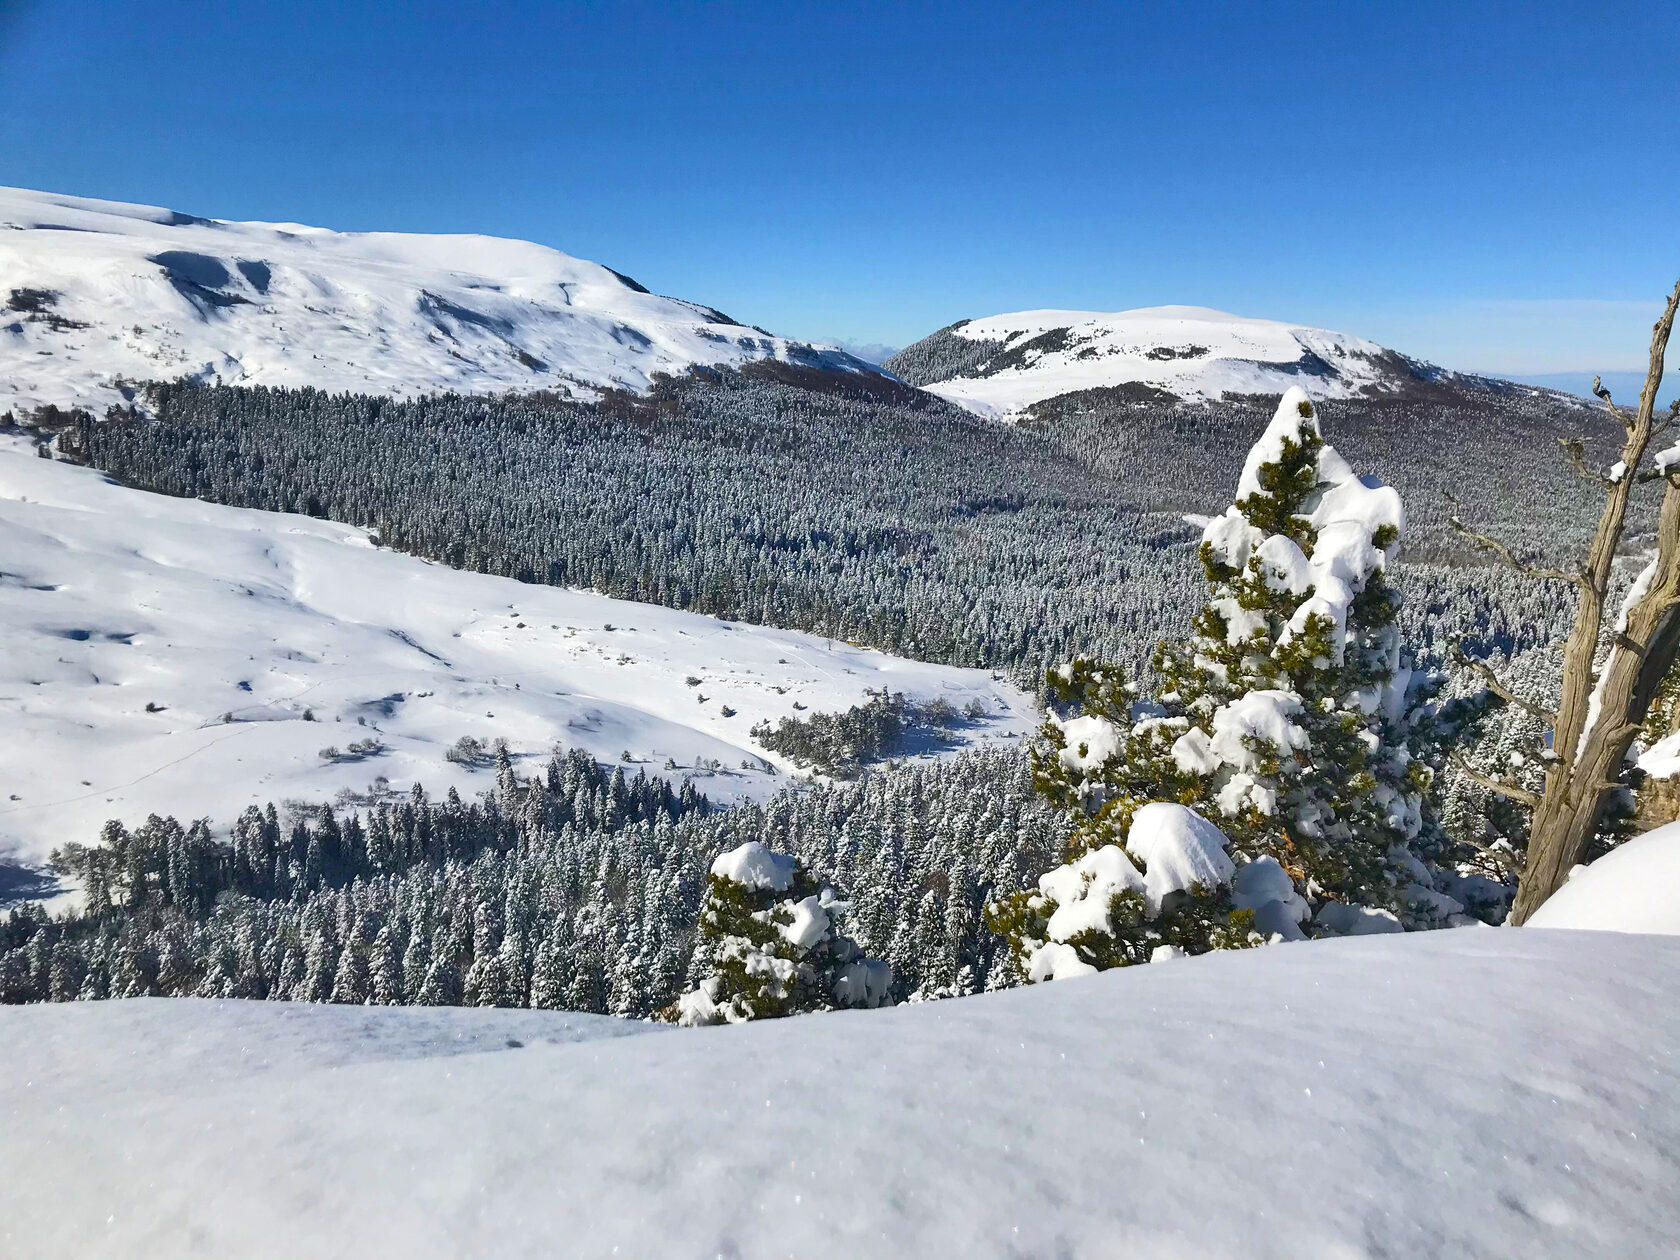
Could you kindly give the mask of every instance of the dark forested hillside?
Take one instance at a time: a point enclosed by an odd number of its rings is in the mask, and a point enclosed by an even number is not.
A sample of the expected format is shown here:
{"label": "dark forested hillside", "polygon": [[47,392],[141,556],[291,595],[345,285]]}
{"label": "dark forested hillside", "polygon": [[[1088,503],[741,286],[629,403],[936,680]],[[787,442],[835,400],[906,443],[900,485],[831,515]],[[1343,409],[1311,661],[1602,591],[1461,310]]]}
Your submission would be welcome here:
{"label": "dark forested hillside", "polygon": [[714,384],[673,386],[651,398],[616,396],[597,406],[444,397],[407,402],[304,391],[166,388],[157,395],[158,423],[84,425],[80,439],[91,462],[137,485],[239,505],[325,516],[373,528],[384,543],[463,567],[853,640],[925,659],[970,665],[1037,667],[1093,645],[1130,660],[1146,655],[1163,608],[1184,606],[1197,580],[1190,531],[1174,516],[1136,511],[1125,488],[1060,452],[1045,438],[1000,427],[918,394],[915,407],[825,394],[732,376]]}
{"label": "dark forested hillside", "polygon": [[[1603,500],[1596,485],[1580,477],[1561,456],[1558,439],[1581,436],[1606,465],[1614,456],[1621,437],[1602,413],[1540,393],[1521,394],[1443,389],[1436,395],[1389,399],[1324,399],[1319,408],[1326,439],[1361,473],[1375,474],[1401,490],[1408,516],[1407,559],[1481,563],[1448,526],[1453,514],[1522,551],[1557,559],[1589,535]],[[1128,389],[1100,389],[1062,395],[1033,406],[1021,426],[1050,438],[1059,448],[1128,485],[1140,506],[1175,511],[1205,511],[1230,495],[1250,443],[1270,418],[1276,398],[1231,398],[1217,404],[1138,401]]]}
{"label": "dark forested hillside", "polygon": [[[1182,634],[1205,592],[1185,511],[1217,512],[1230,498],[1243,452],[1267,419],[1257,402],[1195,407],[1067,395],[1013,427],[977,419],[919,393],[851,398],[738,375],[664,383],[650,398],[613,395],[596,404],[443,396],[408,402],[306,391],[168,386],[154,391],[155,419],[119,416],[66,433],[64,449],[143,487],[252,507],[307,513],[371,527],[385,543],[468,568],[849,638],[918,657],[1011,669],[1024,678],[1078,653],[1140,664],[1158,637]],[[429,801],[417,783],[407,801],[352,814],[248,812],[223,844],[203,825],[156,818],[131,831],[113,822],[97,848],[69,847],[58,861],[88,892],[92,912],[58,921],[27,908],[0,926],[0,999],[18,1001],[163,993],[352,1001],[536,1005],[647,1016],[693,981],[694,927],[710,858],[750,838],[790,854],[854,897],[845,930],[897,970],[897,997],[951,995],[1006,982],[1000,943],[979,921],[988,898],[1024,887],[1061,855],[1068,822],[1033,798],[1022,752],[892,768],[713,814],[696,794],[610,772],[575,753],[525,782],[503,761],[497,789],[478,802]],[[1533,551],[1562,552],[1582,530],[1591,502],[1551,462],[1562,420],[1508,401],[1481,410],[1341,402],[1325,406],[1325,429],[1347,458],[1398,483],[1411,509],[1413,547],[1425,557],[1395,572],[1407,639],[1426,653],[1464,632],[1486,653],[1509,652],[1556,639],[1572,610],[1556,591],[1472,562],[1442,531],[1450,502]],[[910,712],[880,702],[756,733],[798,759],[848,774],[889,750]]]}
{"label": "dark forested hillside", "polygon": [[[1077,653],[1141,665],[1159,637],[1182,629],[1201,595],[1193,532],[1176,513],[1217,511],[1230,499],[1241,457],[1266,418],[1255,402],[1192,409],[1060,398],[1020,428],[981,420],[926,395],[886,398],[828,396],[783,383],[727,375],[665,383],[649,398],[615,395],[592,407],[540,399],[438,397],[410,402],[308,391],[163,386],[154,397],[158,420],[83,424],[70,445],[93,463],[139,486],[244,506],[308,513],[373,528],[383,542],[458,566],[840,637],[924,659],[1008,669],[1025,679]],[[1440,532],[1450,490],[1466,514],[1541,550],[1565,546],[1579,533],[1587,503],[1549,448],[1558,419],[1491,402],[1486,413],[1339,402],[1326,407],[1326,433],[1350,459],[1395,481],[1412,509],[1414,554],[1455,563],[1407,565],[1398,576],[1409,634],[1424,643],[1461,632],[1506,652],[1552,638],[1570,612],[1558,596],[1466,559]]]}

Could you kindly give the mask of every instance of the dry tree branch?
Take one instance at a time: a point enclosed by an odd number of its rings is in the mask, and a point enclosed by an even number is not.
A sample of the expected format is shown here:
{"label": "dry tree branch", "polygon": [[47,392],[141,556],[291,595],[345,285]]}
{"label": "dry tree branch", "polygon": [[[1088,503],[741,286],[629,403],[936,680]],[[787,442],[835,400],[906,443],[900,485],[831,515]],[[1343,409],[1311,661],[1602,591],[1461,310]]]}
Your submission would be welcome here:
{"label": "dry tree branch", "polygon": [[[1661,480],[1673,485],[1680,485],[1680,481],[1674,479],[1680,475],[1680,460],[1663,467],[1659,465],[1641,473],[1638,479],[1641,483]],[[1680,420],[1680,397],[1671,402],[1667,416],[1661,420],[1653,422],[1651,431],[1653,442]]]}
{"label": "dry tree branch", "polygon": [[1634,423],[1634,417],[1613,403],[1610,390],[1602,384],[1601,378],[1595,374],[1592,389],[1593,393],[1604,402],[1606,408],[1617,423],[1626,431],[1631,431]]}
{"label": "dry tree branch", "polygon": [[1549,726],[1556,723],[1556,714],[1515,694],[1501,681],[1496,673],[1484,662],[1471,657],[1462,650],[1461,641],[1454,641],[1450,650],[1454,662],[1468,668],[1482,678],[1488,690],[1504,701],[1526,712]]}
{"label": "dry tree branch", "polygon": [[1541,802],[1540,795],[1504,780],[1473,770],[1459,753],[1453,753],[1450,758],[1451,763],[1466,777],[1475,783],[1532,809],[1537,809]]}
{"label": "dry tree branch", "polygon": [[1566,460],[1581,477],[1604,486],[1616,485],[1616,479],[1592,467],[1585,459],[1584,442],[1580,437],[1559,438],[1560,443],[1564,450]]}
{"label": "dry tree branch", "polygon": [[1582,574],[1535,567],[1518,560],[1508,546],[1489,536],[1469,529],[1459,517],[1449,517],[1449,523],[1453,530],[1480,550],[1490,551],[1503,563],[1520,574],[1538,580],[1561,581],[1585,588],[1587,580]]}
{"label": "dry tree branch", "polygon": [[1652,426],[1652,435],[1654,439],[1664,433],[1680,419],[1680,397],[1671,401],[1668,414],[1660,420],[1654,420]]}

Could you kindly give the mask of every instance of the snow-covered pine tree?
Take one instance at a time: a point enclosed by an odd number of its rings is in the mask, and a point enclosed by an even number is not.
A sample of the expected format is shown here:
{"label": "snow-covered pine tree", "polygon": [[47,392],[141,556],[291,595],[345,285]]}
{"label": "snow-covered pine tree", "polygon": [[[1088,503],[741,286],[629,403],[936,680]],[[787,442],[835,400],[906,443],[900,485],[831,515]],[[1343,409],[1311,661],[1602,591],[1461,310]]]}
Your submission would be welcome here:
{"label": "snow-covered pine tree", "polygon": [[389,924],[380,928],[371,947],[371,960],[369,970],[369,1001],[376,1005],[398,1005],[403,1001],[402,969],[400,958]]}
{"label": "snow-covered pine tree", "polygon": [[366,955],[360,950],[352,946],[346,946],[339,955],[334,983],[329,1000],[334,1003],[359,1005],[366,1004],[369,1000],[371,989],[371,979]]}
{"label": "snow-covered pine tree", "polygon": [[832,1009],[879,1006],[887,998],[893,975],[887,963],[866,958],[854,941],[839,932],[835,916],[845,908],[832,889],[819,889],[797,858],[772,852],[755,840],[720,855],[712,864],[699,925],[698,964],[702,980],[661,1015],[684,1025],[731,1023]]}
{"label": "snow-covered pine tree", "polygon": [[[987,907],[988,922],[1010,942],[1012,963],[1026,980],[1064,979],[1116,967],[1216,949],[1242,948],[1263,943],[1265,938],[1254,929],[1254,907],[1243,903],[1259,886],[1248,880],[1233,898],[1233,877],[1239,871],[1228,852],[1229,838],[1194,810],[1174,802],[1157,802],[1135,809],[1124,844],[1110,841],[1043,875],[1037,886]],[[1242,867],[1242,874],[1273,875],[1287,888],[1289,879],[1275,863],[1269,859]]]}
{"label": "snow-covered pine tree", "polygon": [[[1011,939],[1016,964],[1028,969],[1061,898],[1101,878],[1127,899],[1105,941],[1078,948],[1083,964],[1101,967],[1140,960],[1159,942],[1194,951],[1247,941],[1250,931],[1294,937],[1314,906],[1326,931],[1398,926],[1413,887],[1428,916],[1452,907],[1422,881],[1431,875],[1409,847],[1433,825],[1426,806],[1431,773],[1408,744],[1430,718],[1433,681],[1404,659],[1395,623],[1400,599],[1383,579],[1405,523],[1398,493],[1371,477],[1359,477],[1322,437],[1315,408],[1302,389],[1291,388],[1246,459],[1233,506],[1205,524],[1199,553],[1211,591],[1185,642],[1160,644],[1153,663],[1160,685],[1154,702],[1139,702],[1135,688],[1114,668],[1081,659],[1048,675],[1056,705],[1034,753],[1035,784],[1076,820],[1067,866],[1044,877],[1039,888],[990,908],[993,925]],[[1133,836],[1134,820],[1153,801],[1189,806],[1228,840],[1234,862],[1231,892],[1208,883],[1160,906],[1141,896],[1123,866],[1147,882],[1150,859]],[[1083,869],[1109,846],[1100,871]]]}

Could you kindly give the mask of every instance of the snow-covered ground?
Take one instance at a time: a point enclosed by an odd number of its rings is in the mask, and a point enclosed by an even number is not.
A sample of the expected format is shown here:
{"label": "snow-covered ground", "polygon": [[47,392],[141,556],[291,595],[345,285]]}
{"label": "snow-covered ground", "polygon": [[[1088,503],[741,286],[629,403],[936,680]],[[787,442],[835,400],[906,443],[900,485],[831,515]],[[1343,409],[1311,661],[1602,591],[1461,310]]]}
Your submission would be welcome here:
{"label": "snow-covered ground", "polygon": [[[981,415],[1007,417],[1043,400],[1070,392],[1136,383],[1164,390],[1186,399],[1216,399],[1225,394],[1276,394],[1310,379],[1315,398],[1341,398],[1370,391],[1387,393],[1401,386],[1397,371],[1409,363],[1396,353],[1364,338],[1270,320],[1247,318],[1194,306],[1163,306],[1112,313],[1053,310],[1024,311],[973,320],[951,330],[958,338],[1005,343],[998,355],[1021,351],[1023,362],[984,374],[964,374],[923,387]],[[1418,363],[1419,371],[1438,371]]]}
{"label": "snow-covered ground", "polygon": [[1653,933],[1680,936],[1680,822],[1663,825],[1628,841],[1584,867],[1577,867],[1567,882],[1544,903],[1528,921],[1531,927]]}
{"label": "snow-covered ground", "polygon": [[1672,1255],[1680,1227],[1680,1008],[1672,1001],[1680,939],[1611,934],[1492,929],[1322,942],[1184,960],[957,1001],[703,1030],[669,1030],[552,1012],[344,1008],[154,1000],[0,1009],[0,1254],[25,1256],[807,1256],[1423,1257],[1654,1257]]}
{"label": "snow-covered ground", "polygon": [[[678,779],[690,774],[715,801],[767,795],[786,781],[759,768],[772,761],[748,736],[757,721],[848,708],[884,686],[916,699],[946,698],[959,709],[978,699],[991,716],[958,725],[951,746],[1017,739],[1035,722],[1031,699],[985,672],[918,663],[822,638],[450,569],[373,546],[361,530],[329,522],[176,499],[121,487],[95,471],[38,458],[25,440],[0,436],[0,864],[38,861],[64,841],[93,841],[106,818],[140,821],[151,811],[229,824],[248,803],[332,800],[342,789],[363,793],[378,776],[400,791],[419,780],[434,794],[456,785],[468,796],[493,781],[488,771],[445,761],[443,752],[463,736],[506,739],[528,773],[557,745],[586,748],[600,759]],[[357,756],[349,745],[375,739],[384,750]]]}
{"label": "snow-covered ground", "polygon": [[712,308],[654,295],[606,267],[532,243],[483,236],[340,232],[294,224],[223,222],[151,207],[0,187],[0,409],[85,405],[99,414],[123,397],[115,383],[181,378],[397,395],[547,389],[587,396],[593,387],[645,388],[655,372],[680,373],[695,364],[731,366],[770,357],[851,371],[875,370],[838,350],[821,350],[737,324]]}

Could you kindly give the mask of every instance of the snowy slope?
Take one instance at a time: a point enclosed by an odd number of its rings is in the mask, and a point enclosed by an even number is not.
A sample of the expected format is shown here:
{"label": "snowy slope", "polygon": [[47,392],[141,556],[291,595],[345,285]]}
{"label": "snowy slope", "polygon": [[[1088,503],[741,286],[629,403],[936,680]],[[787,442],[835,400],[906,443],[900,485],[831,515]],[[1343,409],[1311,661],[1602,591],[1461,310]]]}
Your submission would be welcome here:
{"label": "snowy slope", "polygon": [[1186,399],[1216,399],[1226,394],[1279,394],[1292,385],[1308,385],[1316,398],[1395,394],[1448,379],[1475,388],[1513,388],[1503,383],[1445,372],[1358,337],[1269,320],[1240,317],[1201,307],[1165,306],[1113,313],[1050,310],[1026,311],[958,323],[895,355],[886,365],[901,377],[983,415],[1009,416],[1042,400],[1075,391],[1141,385]]}
{"label": "snowy slope", "polygon": [[714,309],[652,294],[605,267],[527,242],[481,236],[338,232],[299,225],[216,221],[151,207],[0,188],[0,412],[45,404],[86,406],[97,413],[123,397],[115,383],[181,378],[405,395],[447,390],[470,392],[547,389],[588,396],[593,387],[644,389],[655,372],[679,373],[696,364],[734,366],[767,357],[854,372],[875,369],[835,349],[820,350],[736,324]]}
{"label": "snowy slope", "polygon": [[1566,883],[1545,902],[1527,922],[1534,927],[1652,933],[1680,936],[1680,821],[1658,827],[1628,841],[1584,867],[1577,867]]}
{"label": "snowy slope", "polygon": [[[758,720],[848,708],[882,685],[923,700],[945,695],[959,708],[978,698],[993,716],[954,733],[966,742],[1018,738],[1034,721],[1029,698],[985,672],[918,663],[820,638],[451,569],[371,546],[364,532],[335,523],[176,499],[122,488],[93,471],[35,457],[27,443],[0,435],[0,859],[37,860],[66,840],[92,841],[104,819],[142,820],[152,810],[229,824],[246,803],[329,800],[342,789],[364,792],[377,775],[404,790],[417,779],[437,794],[456,784],[466,795],[489,785],[492,775],[442,760],[458,737],[506,738],[528,772],[558,742],[615,762],[628,750],[639,767],[677,779],[697,774],[697,788],[720,801],[767,795],[786,780],[740,764],[772,762],[748,737]],[[378,755],[324,761],[319,751],[372,737],[386,745]],[[723,773],[695,769],[698,761],[721,761]]]}
{"label": "snowy slope", "polygon": [[956,1001],[703,1030],[666,1030],[549,1012],[344,1008],[153,1000],[0,1009],[0,1253],[22,1256],[702,1256],[1279,1258],[1324,1257],[1653,1257],[1673,1255],[1680,1213],[1680,1010],[1671,999],[1680,939],[1528,930],[1465,931],[1355,939],[1217,955]]}

